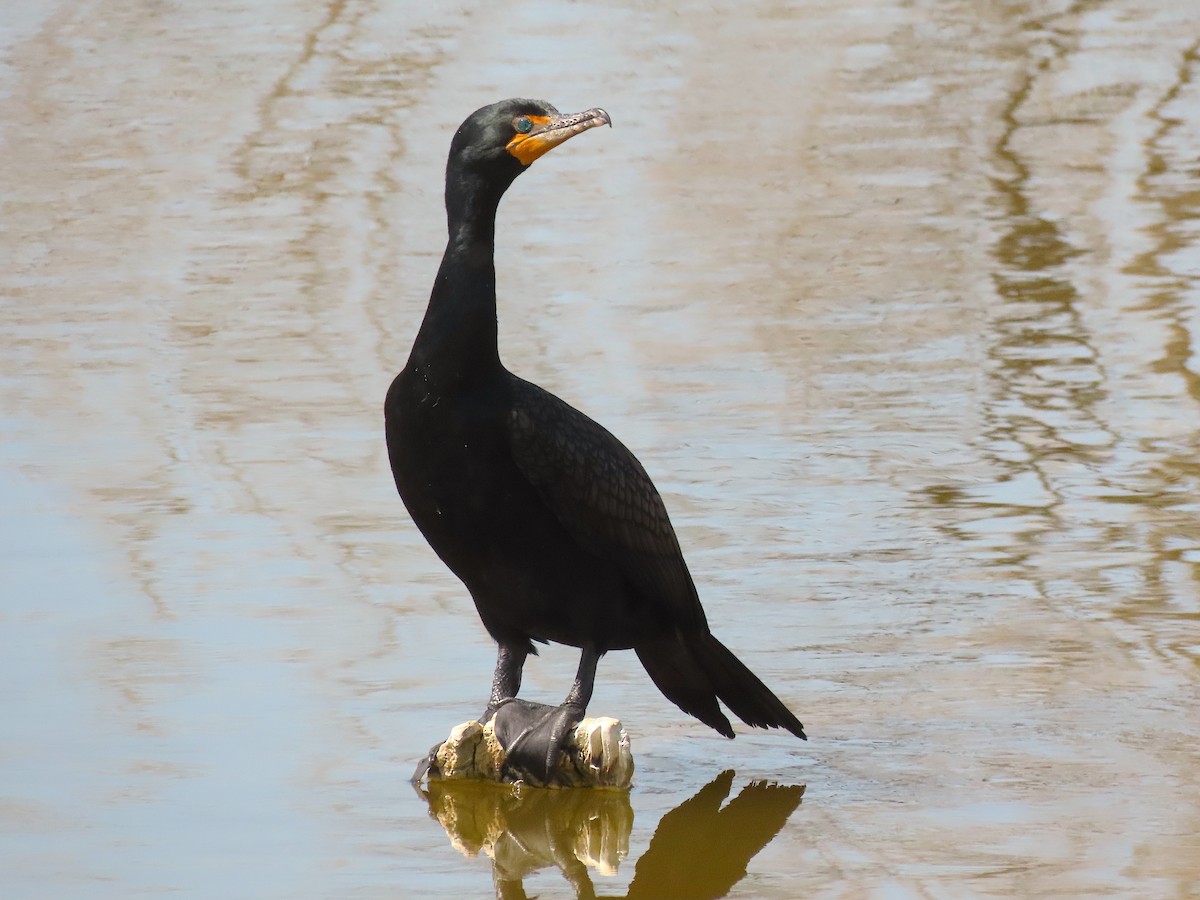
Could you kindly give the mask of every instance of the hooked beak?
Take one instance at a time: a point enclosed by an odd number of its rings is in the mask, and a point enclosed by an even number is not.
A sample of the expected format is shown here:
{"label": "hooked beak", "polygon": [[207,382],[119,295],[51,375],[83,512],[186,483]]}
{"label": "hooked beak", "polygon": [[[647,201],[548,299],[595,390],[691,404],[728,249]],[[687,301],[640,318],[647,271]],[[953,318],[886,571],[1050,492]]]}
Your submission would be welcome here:
{"label": "hooked beak", "polygon": [[535,127],[527,134],[518,134],[506,145],[506,149],[523,164],[527,166],[554,147],[587,130],[600,125],[612,125],[610,115],[602,108],[593,108],[582,112],[551,117],[531,117]]}

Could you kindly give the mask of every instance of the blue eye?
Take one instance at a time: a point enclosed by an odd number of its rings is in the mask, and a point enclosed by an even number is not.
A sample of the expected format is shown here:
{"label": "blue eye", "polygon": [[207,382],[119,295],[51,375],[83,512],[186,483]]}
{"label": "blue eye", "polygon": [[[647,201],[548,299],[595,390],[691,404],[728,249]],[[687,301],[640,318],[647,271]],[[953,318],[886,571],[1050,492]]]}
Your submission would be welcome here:
{"label": "blue eye", "polygon": [[533,124],[530,118],[522,116],[516,119],[514,123],[514,126],[517,132],[524,134],[528,133],[533,129]]}

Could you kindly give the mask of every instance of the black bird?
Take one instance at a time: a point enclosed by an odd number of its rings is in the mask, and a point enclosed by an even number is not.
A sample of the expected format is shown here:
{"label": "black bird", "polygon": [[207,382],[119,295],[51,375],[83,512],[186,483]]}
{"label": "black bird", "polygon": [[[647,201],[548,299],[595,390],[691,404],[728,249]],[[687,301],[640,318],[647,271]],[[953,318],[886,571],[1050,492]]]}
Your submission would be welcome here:
{"label": "black bird", "polygon": [[[449,239],[410,358],[388,390],[385,408],[387,446],[396,485],[408,512],[433,549],[469,590],[483,623],[499,647],[491,695],[482,720],[494,716],[514,767],[545,777],[590,700],[598,660],[606,651],[632,648],[659,689],[672,703],[729,738],[735,735],[717,699],[750,726],[781,727],[804,739],[802,724],[766,686],[711,633],[663,501],[639,460],[606,429],[557,397],[507,371],[498,355],[494,251],[495,219],[501,196],[535,159],[575,135],[612,120],[602,108],[565,116],[543,100],[511,99],[478,109],[463,122],[450,143],[445,192]],[[561,707],[516,701],[525,661],[537,642],[550,641],[581,648],[577,678]]]}

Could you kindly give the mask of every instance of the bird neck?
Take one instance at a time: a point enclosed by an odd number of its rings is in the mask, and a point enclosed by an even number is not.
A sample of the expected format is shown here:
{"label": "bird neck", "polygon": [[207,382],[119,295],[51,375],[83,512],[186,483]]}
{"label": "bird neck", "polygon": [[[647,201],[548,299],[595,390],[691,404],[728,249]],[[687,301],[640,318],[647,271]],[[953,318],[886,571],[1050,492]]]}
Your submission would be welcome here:
{"label": "bird neck", "polygon": [[494,259],[495,218],[499,202],[507,185],[501,187],[482,179],[472,179],[460,173],[448,172],[446,195],[449,237],[423,322],[414,345],[410,364],[421,368],[426,377],[445,382],[461,383],[500,370],[497,340],[498,335]]}

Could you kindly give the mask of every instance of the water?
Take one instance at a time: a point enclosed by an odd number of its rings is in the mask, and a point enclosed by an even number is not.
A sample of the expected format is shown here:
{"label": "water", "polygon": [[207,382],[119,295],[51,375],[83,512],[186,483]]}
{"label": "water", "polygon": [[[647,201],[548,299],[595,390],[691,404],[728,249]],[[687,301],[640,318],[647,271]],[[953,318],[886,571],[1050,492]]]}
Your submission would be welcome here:
{"label": "water", "polygon": [[[740,896],[1187,895],[1200,892],[1200,566],[1195,148],[1200,142],[1200,28],[1186,3],[760,5],[722,13],[704,5],[490,4],[484,9],[404,3],[131,5],[103,2],[0,12],[0,322],[0,887],[5,896],[487,896],[518,881],[539,896],[696,894]],[[813,739],[744,732],[731,744],[671,708],[627,653],[603,660],[592,712],[620,716],[632,733],[639,774],[627,804],[478,796],[427,801],[405,783],[416,757],[484,701],[494,653],[463,592],[411,528],[391,485],[382,438],[382,398],[416,331],[445,237],[440,180],[452,128],[476,106],[510,95],[544,96],[563,109],[608,108],[617,127],[590,133],[537,163],[502,204],[498,257],[503,358],[605,423],[638,453],[664,493],[715,630],[798,711]],[[559,698],[574,672],[574,653],[553,647],[527,669],[527,694]],[[491,845],[434,818],[449,802],[493,829]]]}

